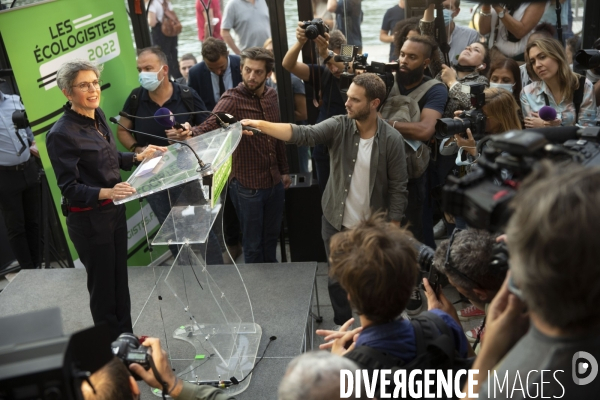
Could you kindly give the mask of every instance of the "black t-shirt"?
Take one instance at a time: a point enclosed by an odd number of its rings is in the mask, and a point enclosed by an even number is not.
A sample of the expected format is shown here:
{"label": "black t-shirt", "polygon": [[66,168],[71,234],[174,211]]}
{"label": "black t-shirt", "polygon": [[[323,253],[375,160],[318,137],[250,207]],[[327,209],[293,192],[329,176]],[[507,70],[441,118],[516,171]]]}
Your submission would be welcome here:
{"label": "black t-shirt", "polygon": [[317,92],[317,97],[322,99],[322,103],[319,110],[319,114],[316,123],[321,122],[335,115],[345,115],[347,112],[345,106],[347,96],[341,93],[339,84],[340,80],[331,73],[328,68],[322,65],[313,64],[309,64],[310,71],[310,77],[308,81],[317,90],[321,89],[321,96]]}
{"label": "black t-shirt", "polygon": [[[173,83],[173,93],[170,99],[161,106],[160,106],[151,99],[147,90],[142,88],[138,104],[137,112],[133,114],[131,108],[131,93],[128,97],[123,107],[123,111],[129,114],[141,117],[153,116],[159,108],[168,108],[173,114],[184,113],[188,113],[191,111],[186,106],[182,97],[180,85]],[[166,132],[167,128],[157,122],[153,119],[132,119],[134,130],[166,138]],[[175,120],[179,123],[189,122],[193,126],[201,124],[209,115],[207,114],[198,114],[194,115],[186,115],[176,116]],[[166,146],[169,142],[145,136],[140,134],[135,134],[136,142],[141,146],[152,144],[160,146]],[[189,88],[193,98],[194,111],[207,111],[203,101],[194,89]]]}
{"label": "black t-shirt", "polygon": [[[405,12],[403,8],[399,7],[399,5],[395,5],[387,10],[383,18],[381,30],[385,31],[389,34],[393,33],[394,28],[397,23],[405,18]],[[390,48],[389,61],[393,61],[397,59],[394,55],[394,43],[390,43]]]}

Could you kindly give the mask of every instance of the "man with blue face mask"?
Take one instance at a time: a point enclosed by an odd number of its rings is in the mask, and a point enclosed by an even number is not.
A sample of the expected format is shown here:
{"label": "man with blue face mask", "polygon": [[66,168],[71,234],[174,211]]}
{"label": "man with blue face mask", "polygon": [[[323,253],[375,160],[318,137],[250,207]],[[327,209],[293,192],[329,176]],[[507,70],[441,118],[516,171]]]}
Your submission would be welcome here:
{"label": "man with blue face mask", "polygon": [[[449,58],[451,63],[456,62],[459,55],[467,46],[475,42],[479,42],[480,36],[478,32],[473,29],[455,24],[454,20],[460,11],[460,0],[445,0],[442,4],[443,6],[444,20],[447,31],[448,44],[450,45]],[[426,32],[433,32],[434,26],[434,6],[432,3],[424,14],[423,18],[420,22],[421,34],[429,34]]]}
{"label": "man with blue face mask", "polygon": [[[133,116],[140,117],[153,117],[159,108],[168,108],[173,114],[186,113],[197,111],[206,111],[205,104],[195,90],[169,80],[169,68],[166,55],[157,47],[150,47],[141,50],[138,55],[137,66],[139,77],[140,87],[134,89],[128,97],[123,107],[123,111]],[[167,129],[153,119],[140,119],[121,117],[120,122],[124,127],[153,135],[176,140],[185,140],[191,137],[191,131],[171,128]],[[160,224],[164,222],[171,208],[169,197],[174,201],[181,192],[183,186],[168,190],[146,197]],[[148,144],[163,146],[169,145],[168,141],[141,135],[134,136],[119,126],[117,133],[118,138],[122,145],[130,151],[138,153],[142,152]],[[209,251],[206,261],[210,264],[222,263],[221,251],[216,236],[211,232],[209,239]],[[208,114],[197,114],[195,115],[183,115],[174,117],[178,123],[190,127],[186,123],[197,125],[203,122]],[[177,246],[169,246],[173,256],[177,254]]]}
{"label": "man with blue face mask", "polygon": [[[199,95],[193,90],[184,85],[180,85],[169,80],[169,66],[165,55],[159,48],[152,47],[141,50],[138,56],[137,67],[139,74],[139,80],[141,87],[134,89],[122,108],[127,113],[139,117],[153,116],[160,107],[168,108],[173,114],[195,111],[205,111],[206,107]],[[130,119],[122,117],[120,121],[125,127],[154,135],[177,140],[185,140],[191,135],[190,131],[167,129],[152,119]],[[119,126],[118,131],[118,138],[122,145],[131,151],[140,152],[149,144],[164,146],[168,142],[140,135],[135,137]],[[176,121],[181,124],[188,122],[194,125],[200,124],[206,119],[206,115],[198,114],[196,115],[175,117]]]}

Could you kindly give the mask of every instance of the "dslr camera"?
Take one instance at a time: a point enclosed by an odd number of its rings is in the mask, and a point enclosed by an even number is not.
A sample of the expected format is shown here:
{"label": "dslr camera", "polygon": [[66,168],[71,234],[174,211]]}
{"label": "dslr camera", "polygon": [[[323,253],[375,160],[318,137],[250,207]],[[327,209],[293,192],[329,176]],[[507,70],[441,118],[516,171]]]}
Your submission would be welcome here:
{"label": "dslr camera", "polygon": [[461,85],[463,93],[469,93],[471,98],[472,109],[463,112],[459,117],[461,119],[445,118],[438,119],[435,128],[435,135],[437,139],[442,139],[465,132],[468,127],[476,139],[485,136],[486,117],[481,108],[485,105],[485,96],[484,91],[486,87],[483,83],[469,82]]}
{"label": "dslr camera", "polygon": [[320,18],[316,18],[311,21],[304,21],[301,27],[305,30],[305,34],[308,39],[313,40],[317,39],[318,36],[324,36],[324,34],[329,32],[330,30],[327,24]]}
{"label": "dslr camera", "polygon": [[[136,336],[131,333],[122,333],[111,345],[113,353],[116,356],[123,362],[128,369],[131,364],[136,363],[141,365],[144,369],[149,370],[151,366],[152,358],[148,348],[142,345]],[[141,378],[132,372],[132,374],[136,380],[141,380]]]}
{"label": "dslr camera", "polygon": [[357,54],[358,47],[351,45],[342,45],[341,54],[336,56],[335,60],[343,62],[345,66],[345,70],[340,79],[340,90],[342,93],[346,93],[356,74],[348,72],[350,64],[351,62],[353,71],[361,70],[370,73],[374,73],[384,81],[387,93],[389,93],[393,86],[394,82],[394,78],[393,71],[398,71],[398,63],[385,63],[374,61],[370,64],[367,62],[368,54]]}

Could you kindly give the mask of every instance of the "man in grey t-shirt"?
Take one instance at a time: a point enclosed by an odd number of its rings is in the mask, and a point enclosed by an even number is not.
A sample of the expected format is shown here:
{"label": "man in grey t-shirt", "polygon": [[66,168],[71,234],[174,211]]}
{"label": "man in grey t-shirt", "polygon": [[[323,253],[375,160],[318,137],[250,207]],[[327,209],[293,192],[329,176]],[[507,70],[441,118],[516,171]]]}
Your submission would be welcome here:
{"label": "man in grey t-shirt", "polygon": [[[250,47],[262,47],[267,39],[271,37],[269,13],[266,0],[229,0],[226,6],[222,25],[221,26],[221,34],[223,39],[235,54],[240,55],[243,50]],[[236,44],[230,32],[233,28],[238,38],[239,44]]]}
{"label": "man in grey t-shirt", "polygon": [[[510,276],[488,309],[486,331],[481,350],[472,368],[479,371],[470,383],[479,394],[479,399],[501,399],[548,398],[579,399],[597,398],[600,391],[598,364],[600,352],[600,271],[598,264],[600,249],[597,243],[597,228],[600,221],[600,169],[580,166],[558,167],[542,166],[520,186],[518,195],[513,202],[515,209],[506,231],[511,270]],[[521,338],[530,324],[529,332]]]}

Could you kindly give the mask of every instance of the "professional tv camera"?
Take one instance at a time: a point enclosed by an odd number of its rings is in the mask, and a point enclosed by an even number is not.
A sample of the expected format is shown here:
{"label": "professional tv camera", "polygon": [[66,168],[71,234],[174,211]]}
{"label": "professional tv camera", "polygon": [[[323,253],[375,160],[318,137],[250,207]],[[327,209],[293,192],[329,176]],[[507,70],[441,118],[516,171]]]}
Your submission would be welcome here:
{"label": "professional tv camera", "polygon": [[600,67],[600,50],[594,49],[583,49],[577,51],[574,57],[579,66],[585,69],[595,69]]}
{"label": "professional tv camera", "polygon": [[471,98],[472,109],[463,112],[459,117],[461,119],[445,118],[438,119],[435,128],[435,136],[440,140],[457,134],[464,133],[468,127],[476,139],[485,136],[486,118],[481,108],[485,105],[485,95],[484,91],[486,87],[485,84],[473,82],[462,83],[462,92],[470,94]]}
{"label": "professional tv camera", "polygon": [[443,209],[450,214],[463,217],[470,226],[480,229],[487,229],[493,232],[499,232],[510,217],[509,202],[515,195],[521,182],[532,170],[540,160],[547,159],[559,163],[577,162],[587,166],[600,166],[600,127],[587,127],[582,129],[577,127],[555,127],[536,130],[512,131],[498,135],[491,135],[478,142],[478,152],[482,154],[477,161],[477,165],[470,173],[459,179],[450,175],[444,189]]}
{"label": "professional tv camera", "polygon": [[357,54],[358,47],[351,45],[342,45],[340,55],[335,56],[335,60],[343,62],[345,66],[345,70],[340,77],[340,92],[346,93],[355,75],[355,73],[348,72],[351,61],[353,71],[363,70],[363,71],[377,74],[384,82],[386,86],[387,93],[389,93],[394,84],[394,77],[393,72],[398,70],[398,63],[383,63],[374,61],[370,64],[367,62],[368,54]]}
{"label": "professional tv camera", "polygon": [[0,399],[57,399],[78,400],[83,398],[81,391],[81,383],[85,380],[89,382],[89,377],[113,358],[110,348],[110,334],[107,325],[96,326],[67,336],[62,333],[60,310],[56,308],[1,318],[0,323],[0,393]]}

